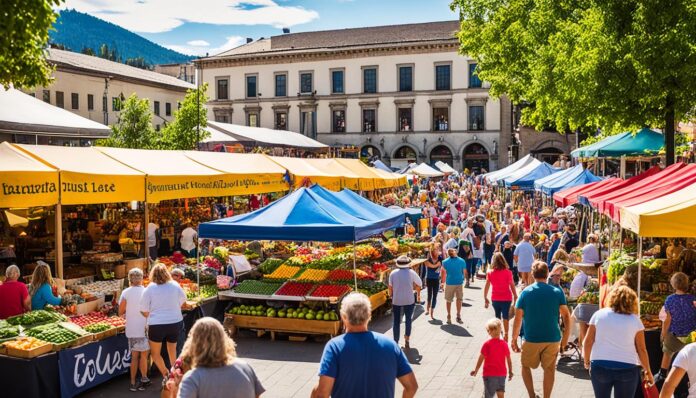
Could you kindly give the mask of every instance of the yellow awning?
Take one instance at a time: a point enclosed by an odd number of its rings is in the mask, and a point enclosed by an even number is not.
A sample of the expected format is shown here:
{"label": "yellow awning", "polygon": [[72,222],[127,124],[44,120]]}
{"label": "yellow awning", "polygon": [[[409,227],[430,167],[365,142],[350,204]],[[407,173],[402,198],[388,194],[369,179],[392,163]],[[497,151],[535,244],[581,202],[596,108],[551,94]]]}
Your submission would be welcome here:
{"label": "yellow awning", "polygon": [[307,158],[309,159],[302,159],[316,168],[332,174],[341,177],[342,181],[341,186],[346,187],[352,190],[363,190],[372,185],[372,181],[361,177],[348,168],[339,163],[336,159],[330,158]]}
{"label": "yellow awning", "polygon": [[59,170],[60,174],[60,203],[68,205],[108,203],[135,201],[141,201],[145,199],[145,176],[136,170],[112,159],[93,147],[70,147],[39,145],[17,145],[17,147],[48,165]]}
{"label": "yellow awning", "polygon": [[6,142],[1,142],[0,147],[0,208],[44,206],[54,205],[58,202],[59,196],[58,171],[54,169]]}
{"label": "yellow awning", "polygon": [[163,200],[202,197],[208,197],[227,196],[236,189],[233,182],[227,181],[223,172],[206,166],[191,159],[182,151],[147,150],[98,147],[98,149],[110,157],[122,163],[140,171],[146,175],[146,197],[148,203],[157,203]]}
{"label": "yellow awning", "polygon": [[678,191],[638,205],[621,208],[621,225],[642,237],[685,238],[696,238],[696,215],[696,184]]}
{"label": "yellow awning", "polygon": [[330,190],[339,191],[342,185],[342,176],[327,170],[322,170],[318,165],[307,162],[307,159],[300,158],[278,157],[271,157],[269,158],[290,172],[294,176],[293,182],[295,187],[309,186],[316,183]]}
{"label": "yellow awning", "polygon": [[407,183],[406,176],[395,173],[392,173],[378,168],[373,168],[373,171],[379,175],[381,175],[383,179],[388,183],[388,187],[396,187],[408,184]]}
{"label": "yellow awning", "polygon": [[285,169],[264,155],[260,154],[251,154],[229,153],[197,151],[186,151],[185,155],[189,158],[204,165],[226,173],[224,177],[230,187],[226,195],[244,195],[286,191],[290,188],[284,177]]}
{"label": "yellow awning", "polygon": [[10,227],[27,227],[29,223],[28,219],[15,214],[8,211],[4,211],[4,213]]}
{"label": "yellow awning", "polygon": [[335,160],[342,164],[359,175],[364,179],[372,179],[372,186],[364,189],[365,190],[370,190],[387,188],[389,186],[387,182],[378,174],[373,171],[374,169],[364,164],[361,160],[357,159],[346,159],[338,158]]}

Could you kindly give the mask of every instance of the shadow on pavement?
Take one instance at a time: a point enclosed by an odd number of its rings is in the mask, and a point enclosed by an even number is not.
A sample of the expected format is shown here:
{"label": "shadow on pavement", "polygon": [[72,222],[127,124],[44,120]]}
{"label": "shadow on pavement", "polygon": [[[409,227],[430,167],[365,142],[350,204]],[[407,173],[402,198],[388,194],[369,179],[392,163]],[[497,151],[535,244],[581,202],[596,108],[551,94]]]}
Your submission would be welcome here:
{"label": "shadow on pavement", "polygon": [[561,358],[558,362],[557,367],[557,371],[561,373],[566,374],[579,379],[585,380],[589,380],[590,378],[589,372],[585,369],[583,363],[573,360],[569,358]]}
{"label": "shadow on pavement", "polygon": [[472,337],[472,335],[463,327],[459,325],[453,324],[448,324],[446,325],[442,325],[441,324],[440,329],[452,335],[462,337]]}
{"label": "shadow on pavement", "polygon": [[412,348],[408,349],[403,350],[410,364],[415,365],[420,365],[420,363],[423,357],[422,356],[416,348]]}
{"label": "shadow on pavement", "polygon": [[271,341],[270,338],[258,338],[249,332],[240,332],[234,339],[237,344],[237,353],[240,358],[250,358],[264,360],[304,362],[319,363],[327,339],[323,339],[316,341],[311,338],[303,342],[293,342],[285,340],[281,340]]}

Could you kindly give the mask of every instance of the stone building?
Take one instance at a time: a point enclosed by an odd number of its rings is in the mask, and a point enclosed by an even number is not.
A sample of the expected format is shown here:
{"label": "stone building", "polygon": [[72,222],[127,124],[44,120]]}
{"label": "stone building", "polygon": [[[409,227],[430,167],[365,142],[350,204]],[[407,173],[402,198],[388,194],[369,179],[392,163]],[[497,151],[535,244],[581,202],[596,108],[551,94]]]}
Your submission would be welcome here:
{"label": "stone building", "polygon": [[459,27],[458,21],[438,22],[287,34],[257,40],[220,54],[195,61],[202,81],[210,85],[209,118],[221,122],[296,131],[334,147],[355,146],[362,157],[376,157],[393,166],[400,167],[412,161],[431,163],[441,160],[460,170],[464,168],[493,170],[507,165],[512,133],[512,108],[507,98],[490,98],[488,84],[477,78],[475,61],[458,53],[459,43],[454,35]]}

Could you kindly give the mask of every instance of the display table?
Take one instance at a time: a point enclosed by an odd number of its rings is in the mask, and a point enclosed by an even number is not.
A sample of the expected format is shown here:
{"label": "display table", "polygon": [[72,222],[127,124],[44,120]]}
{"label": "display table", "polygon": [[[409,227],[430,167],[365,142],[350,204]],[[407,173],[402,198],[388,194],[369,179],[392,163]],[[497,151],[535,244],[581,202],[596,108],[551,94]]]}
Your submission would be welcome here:
{"label": "display table", "polygon": [[232,334],[236,333],[236,329],[250,329],[265,332],[270,332],[272,340],[275,340],[275,333],[294,333],[324,335],[337,336],[341,330],[341,321],[324,321],[299,319],[256,316],[250,316],[226,314],[225,317],[231,320],[233,328]]}
{"label": "display table", "polygon": [[125,334],[120,334],[103,340],[29,359],[22,359],[0,355],[0,373],[6,381],[13,380],[2,384],[2,398],[16,398],[38,397],[47,398],[56,397],[69,398],[109,380],[114,377],[128,372],[130,364],[130,352]]}

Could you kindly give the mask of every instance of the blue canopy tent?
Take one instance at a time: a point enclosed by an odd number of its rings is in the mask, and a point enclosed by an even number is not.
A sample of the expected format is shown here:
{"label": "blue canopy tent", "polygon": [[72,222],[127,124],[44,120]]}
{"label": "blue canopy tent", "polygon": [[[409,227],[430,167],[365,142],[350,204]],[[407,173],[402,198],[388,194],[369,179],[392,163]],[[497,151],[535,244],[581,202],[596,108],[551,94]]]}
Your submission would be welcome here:
{"label": "blue canopy tent", "polygon": [[538,179],[545,177],[558,172],[560,170],[542,161],[540,164],[530,170],[524,168],[519,170],[503,180],[506,187],[512,190],[520,190],[529,191],[534,189],[534,182]]}
{"label": "blue canopy tent", "polygon": [[596,176],[588,170],[581,167],[576,172],[570,173],[566,173],[560,178],[555,179],[542,184],[540,189],[542,193],[550,197],[557,192],[561,190],[579,185],[600,181],[600,177]]}
{"label": "blue canopy tent", "polygon": [[[397,210],[384,207],[373,202],[346,188],[339,192],[333,192],[326,189],[316,184],[309,189],[333,204],[345,209],[350,209],[350,213],[361,219],[377,221],[382,220],[397,219],[406,213],[402,210]],[[405,217],[401,221],[402,225],[406,218]],[[396,225],[395,228],[401,225]],[[387,228],[386,230],[393,228]]]}
{"label": "blue canopy tent", "polygon": [[539,179],[534,182],[534,189],[537,191],[541,191],[542,185],[556,181],[565,177],[570,174],[575,174],[579,173],[582,169],[582,165],[577,165],[570,168],[564,169],[558,172]]}

